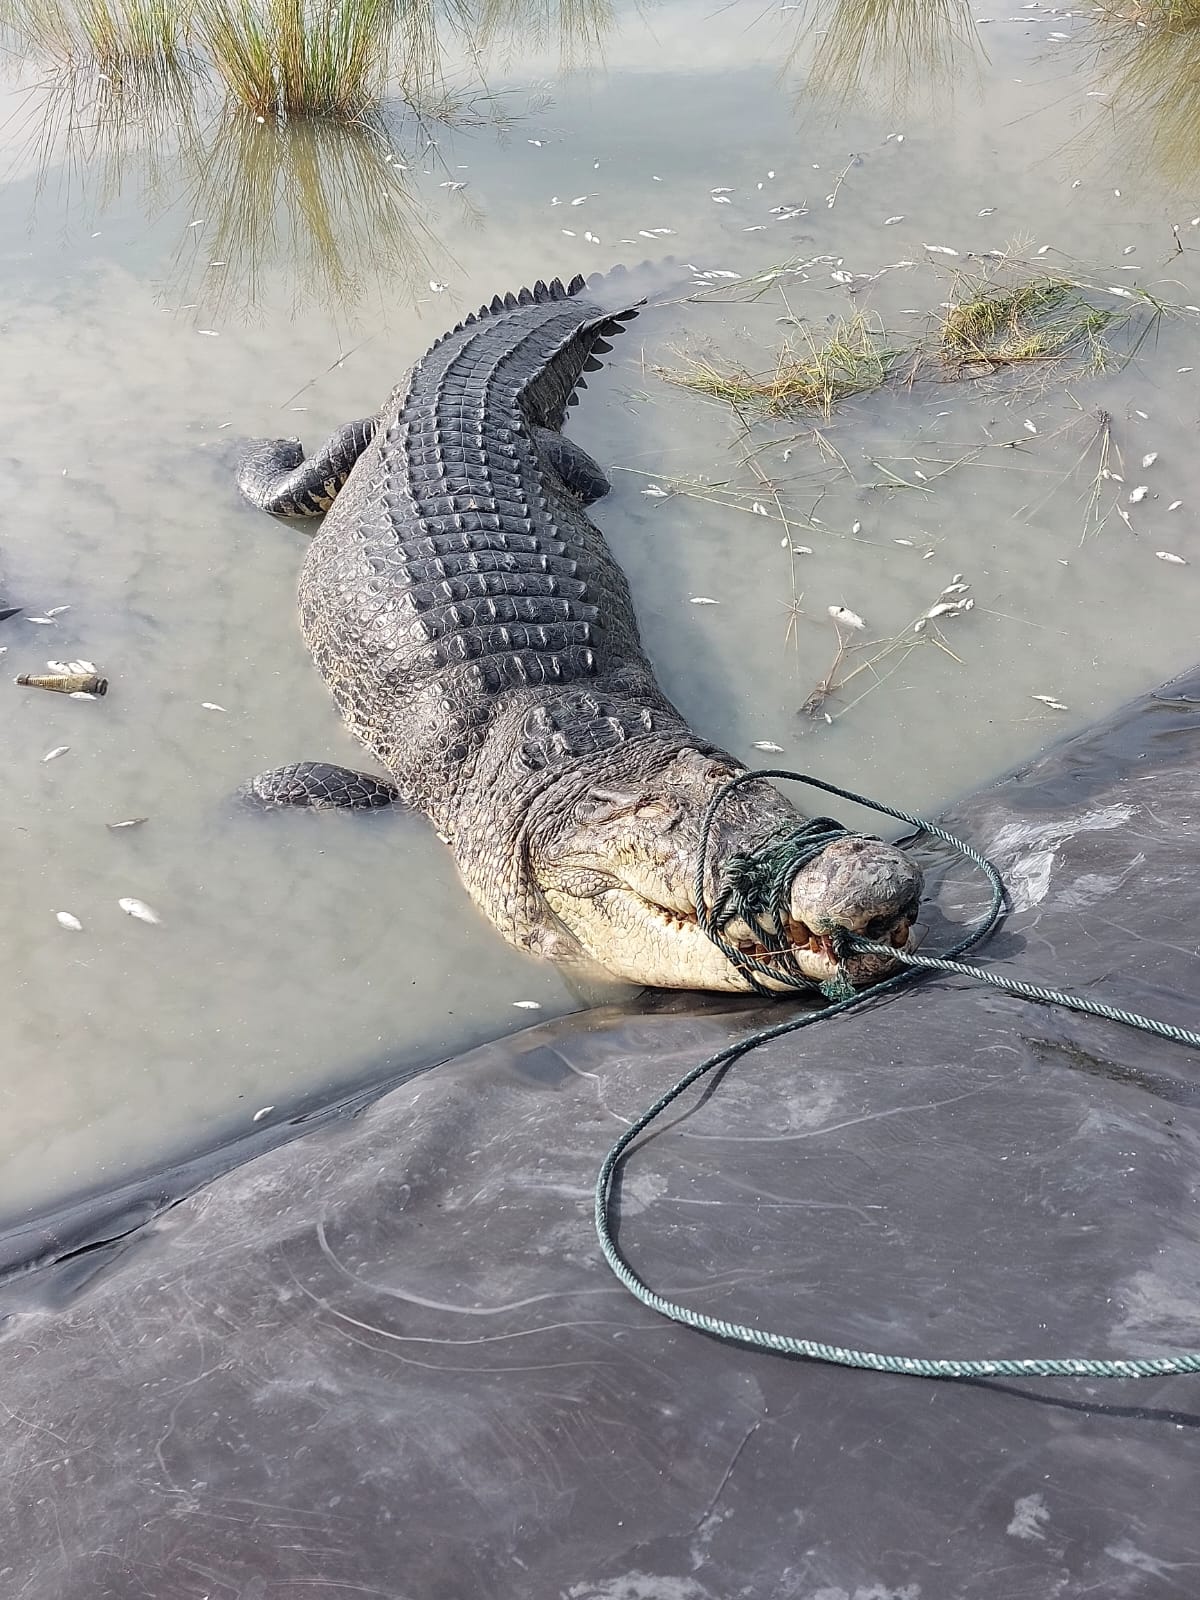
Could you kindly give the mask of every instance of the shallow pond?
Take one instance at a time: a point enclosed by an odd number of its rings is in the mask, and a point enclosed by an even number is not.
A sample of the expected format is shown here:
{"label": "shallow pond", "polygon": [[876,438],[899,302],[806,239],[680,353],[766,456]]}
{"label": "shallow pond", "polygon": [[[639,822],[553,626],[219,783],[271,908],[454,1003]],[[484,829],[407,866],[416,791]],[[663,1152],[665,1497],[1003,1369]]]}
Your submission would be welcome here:
{"label": "shallow pond", "polygon": [[[232,489],[236,437],[297,432],[309,442],[374,407],[434,336],[499,289],[668,252],[681,260],[684,299],[636,321],[573,415],[572,434],[613,471],[614,491],[595,514],[630,576],[646,640],[665,687],[701,730],[749,761],[784,762],[912,808],[934,808],[1196,659],[1197,383],[1200,219],[1190,215],[1200,151],[1192,100],[1200,43],[1143,39],[1049,7],[1017,5],[975,22],[956,4],[579,7],[564,3],[516,23],[484,63],[485,94],[469,51],[446,64],[455,104],[437,121],[391,108],[388,137],[247,123],[193,92],[122,123],[17,48],[3,93],[0,309],[0,592],[27,611],[2,625],[4,729],[0,1219],[6,1219],[385,1075],[596,998],[504,946],[469,905],[440,846],[414,818],[239,815],[228,796],[253,771],[297,758],[359,761],[299,638],[293,592],[305,536],[249,510]],[[890,387],[814,419],[758,424],[661,377],[697,354],[770,370],[781,338],[863,310],[898,344],[927,339],[972,254],[1004,249],[1101,290],[1097,302],[1135,315],[1111,340],[1132,358],[1095,377],[1067,364],[952,378],[932,356]],[[82,656],[110,678],[108,698],[85,703],[12,685],[14,674]],[[815,717],[802,711],[839,649],[831,605],[865,621]],[[915,634],[913,625],[960,573],[976,607]],[[124,895],[155,908],[157,925],[121,914]]]}

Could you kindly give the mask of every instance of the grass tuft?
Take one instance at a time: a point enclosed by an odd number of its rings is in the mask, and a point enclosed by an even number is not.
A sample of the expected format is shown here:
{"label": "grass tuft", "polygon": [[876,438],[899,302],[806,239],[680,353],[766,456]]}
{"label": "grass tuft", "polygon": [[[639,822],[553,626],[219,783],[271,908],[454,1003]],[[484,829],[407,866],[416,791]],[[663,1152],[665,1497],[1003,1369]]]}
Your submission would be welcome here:
{"label": "grass tuft", "polygon": [[187,39],[191,0],[9,0],[0,16],[5,31],[21,41],[29,40],[58,59],[77,66],[88,65],[115,77],[133,69],[161,64],[180,65],[189,55]]}
{"label": "grass tuft", "polygon": [[194,0],[193,26],[195,35],[225,86],[244,109],[262,117],[325,117],[353,119],[377,102],[384,88],[402,9],[394,0]]}
{"label": "grass tuft", "polygon": [[662,373],[671,382],[724,401],[737,408],[774,416],[785,416],[813,410],[828,418],[834,406],[850,397],[865,394],[882,386],[902,352],[887,345],[883,329],[860,314],[837,321],[822,339],[805,326],[802,346],[785,339],[773,371],[756,375],[743,368],[723,367],[704,357],[690,358],[687,367]]}

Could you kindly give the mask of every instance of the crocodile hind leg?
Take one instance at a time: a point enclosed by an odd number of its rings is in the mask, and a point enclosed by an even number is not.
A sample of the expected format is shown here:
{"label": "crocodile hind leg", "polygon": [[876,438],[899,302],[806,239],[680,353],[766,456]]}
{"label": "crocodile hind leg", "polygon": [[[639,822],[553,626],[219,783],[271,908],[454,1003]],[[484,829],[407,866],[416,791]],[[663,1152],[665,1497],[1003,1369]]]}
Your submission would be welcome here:
{"label": "crocodile hind leg", "polygon": [[586,506],[601,498],[609,492],[611,485],[598,463],[578,445],[553,429],[537,427],[533,430],[539,453],[567,488]]}
{"label": "crocodile hind leg", "polygon": [[398,789],[386,780],[337,765],[319,762],[304,762],[287,765],[261,774],[249,781],[240,792],[241,798],[259,806],[292,806],[316,809],[347,808],[378,808],[396,803],[400,798]]}
{"label": "crocodile hind leg", "polygon": [[295,518],[318,516],[328,510],[358,459],[374,436],[379,420],[374,416],[348,423],[334,433],[315,454],[305,459],[302,445],[296,439],[252,441],[242,451],[238,461],[237,482],[242,495],[259,508],[280,517]]}

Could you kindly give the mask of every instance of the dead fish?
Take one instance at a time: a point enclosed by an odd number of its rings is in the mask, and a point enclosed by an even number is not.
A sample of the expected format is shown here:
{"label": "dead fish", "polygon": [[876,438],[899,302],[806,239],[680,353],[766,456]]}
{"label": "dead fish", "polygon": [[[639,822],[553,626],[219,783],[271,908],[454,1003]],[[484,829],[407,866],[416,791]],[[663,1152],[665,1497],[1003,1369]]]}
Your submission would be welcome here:
{"label": "dead fish", "polygon": [[162,920],[151,907],[136,897],[120,897],[117,904],[125,913],[134,918],[152,924],[159,924]]}
{"label": "dead fish", "polygon": [[41,759],[43,764],[54,760],[69,752],[70,747],[64,745],[52,749],[45,754]]}
{"label": "dead fish", "polygon": [[106,827],[111,831],[116,831],[139,826],[146,822],[148,818],[144,816],[120,820],[115,822],[106,823]]}
{"label": "dead fish", "polygon": [[835,622],[840,623],[857,630],[865,630],[867,623],[856,613],[843,606],[837,605],[830,605],[827,609],[828,613]]}
{"label": "dead fish", "polygon": [[55,915],[57,922],[65,929],[72,931],[83,931],[83,925],[79,919],[71,913],[66,911],[57,911]]}

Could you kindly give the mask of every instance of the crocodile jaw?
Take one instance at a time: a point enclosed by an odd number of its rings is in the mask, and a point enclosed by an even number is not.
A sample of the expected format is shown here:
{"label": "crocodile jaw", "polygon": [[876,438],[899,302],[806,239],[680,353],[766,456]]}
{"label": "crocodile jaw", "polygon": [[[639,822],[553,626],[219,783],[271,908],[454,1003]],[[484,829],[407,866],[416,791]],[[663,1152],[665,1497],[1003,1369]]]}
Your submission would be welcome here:
{"label": "crocodile jaw", "polygon": [[[542,892],[559,925],[569,931],[581,954],[621,979],[643,986],[745,993],[755,987],[746,972],[727,959],[697,923],[689,881],[666,885],[642,861],[622,879],[590,871],[560,876],[542,884]],[[839,961],[833,939],[840,929],[901,949],[911,948],[913,923],[923,884],[919,870],[902,852],[878,841],[850,836],[829,846],[797,873],[790,891],[787,962],[780,969],[793,977],[797,971],[817,985],[840,975],[861,988],[896,971],[896,962],[883,955],[851,953]],[[772,962],[748,926],[734,921],[723,933],[726,940],[748,955]],[[794,988],[794,983],[755,972],[759,985],[780,992]]]}

